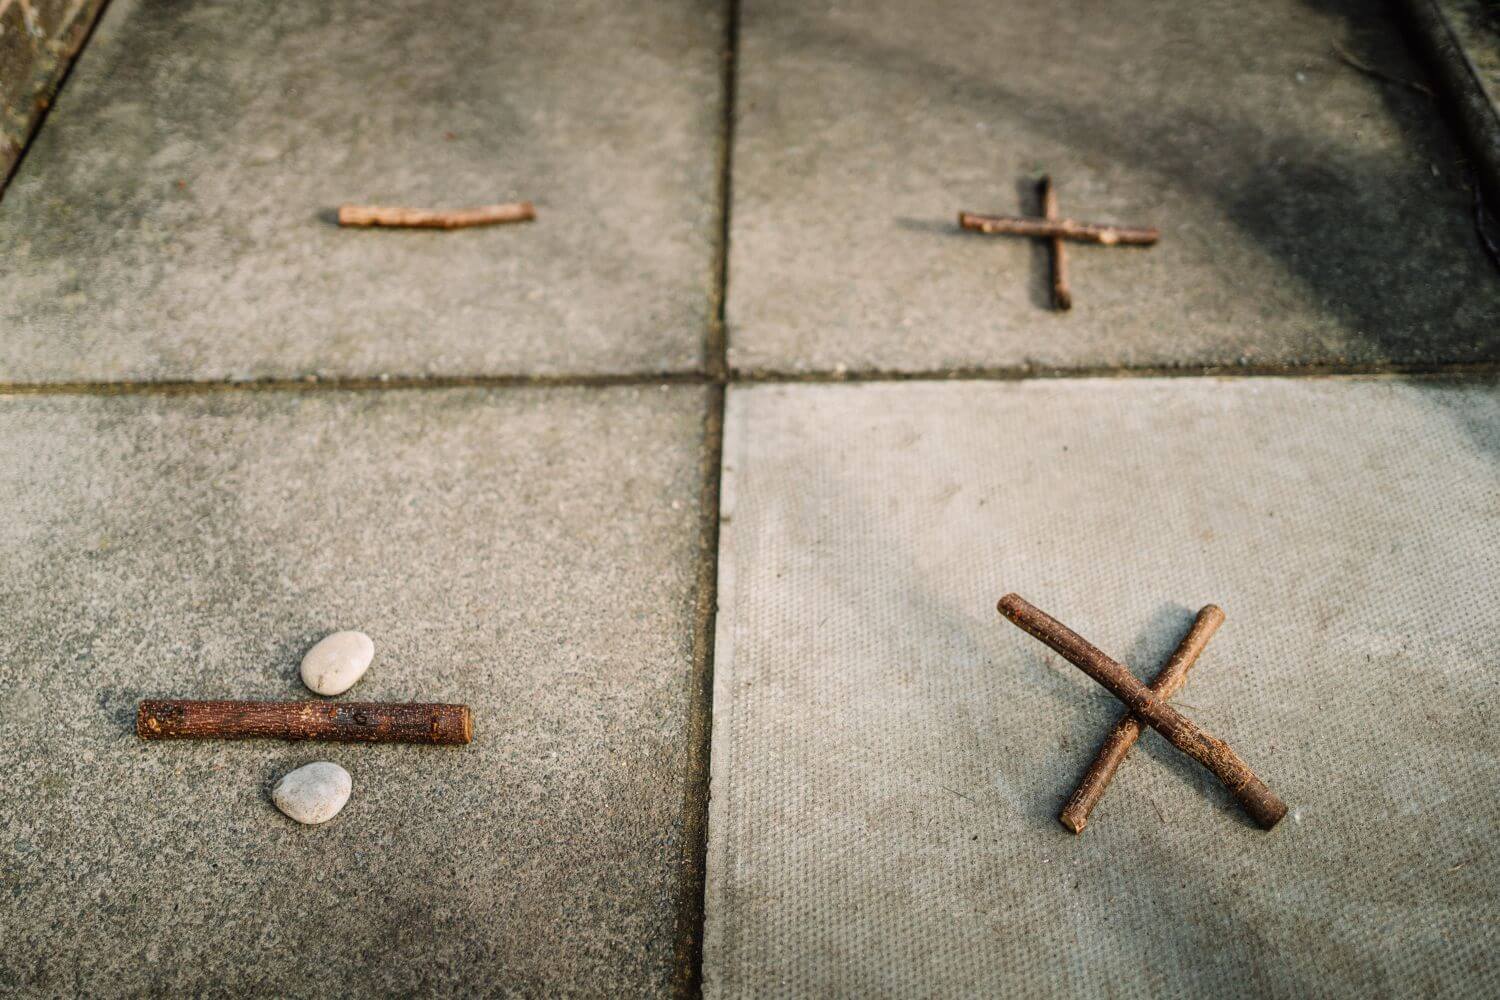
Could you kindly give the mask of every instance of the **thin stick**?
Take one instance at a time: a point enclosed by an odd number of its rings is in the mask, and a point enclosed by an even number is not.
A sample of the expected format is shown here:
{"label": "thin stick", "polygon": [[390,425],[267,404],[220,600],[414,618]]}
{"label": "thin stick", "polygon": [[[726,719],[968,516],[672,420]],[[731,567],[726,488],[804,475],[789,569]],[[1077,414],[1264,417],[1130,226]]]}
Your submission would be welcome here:
{"label": "thin stick", "polygon": [[1160,231],[1153,227],[1128,227],[1077,222],[1070,219],[1053,220],[1025,217],[986,215],[968,212],[959,212],[959,223],[962,228],[982,233],[1036,237],[1050,237],[1108,245],[1122,244],[1149,245],[1156,243],[1160,237]]}
{"label": "thin stick", "polygon": [[458,210],[426,210],[400,207],[346,204],[339,207],[338,220],[341,226],[423,228],[451,229],[485,225],[529,221],[535,219],[535,209],[529,201],[520,203],[496,204]]}
{"label": "thin stick", "polygon": [[139,737],[149,740],[182,739],[237,739],[264,738],[317,741],[459,745],[472,741],[472,713],[467,705],[415,703],[364,703],[319,701],[285,702],[166,700],[144,700],[139,704],[136,730]]}
{"label": "thin stick", "polygon": [[1223,742],[1208,734],[1151,692],[1125,668],[1072,631],[1013,593],[1001,598],[997,608],[1002,615],[1077,666],[1111,692],[1133,712],[1176,746],[1212,771],[1259,825],[1269,830],[1286,814],[1287,806],[1258,778],[1245,762]]}
{"label": "thin stick", "polygon": [[1347,50],[1338,40],[1334,39],[1331,44],[1336,57],[1348,66],[1373,78],[1386,82],[1406,87],[1429,98],[1435,98],[1433,91],[1424,84],[1387,73],[1360,60]]}
{"label": "thin stick", "polygon": [[[1068,279],[1067,259],[1064,241],[1056,235],[1049,238],[1049,245],[1052,268],[1054,307],[1060,311],[1066,311],[1070,309],[1072,302]],[[1042,176],[1039,185],[1043,214],[1046,220],[1052,221],[1058,219],[1057,195],[1049,176]]]}
{"label": "thin stick", "polygon": [[[1127,712],[1114,727],[1059,816],[1061,824],[1075,834],[1081,833],[1091,812],[1100,800],[1120,765],[1143,731],[1144,723],[1135,715]],[[1150,690],[1164,701],[1172,697],[1185,681],[1188,673],[1226,616],[1215,604],[1200,609],[1191,628],[1150,686]]]}

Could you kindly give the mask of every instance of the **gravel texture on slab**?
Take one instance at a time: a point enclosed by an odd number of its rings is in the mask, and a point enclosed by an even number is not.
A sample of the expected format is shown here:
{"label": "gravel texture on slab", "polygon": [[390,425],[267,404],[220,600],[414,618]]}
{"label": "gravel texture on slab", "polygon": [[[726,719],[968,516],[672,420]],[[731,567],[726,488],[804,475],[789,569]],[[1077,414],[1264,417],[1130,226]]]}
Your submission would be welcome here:
{"label": "gravel texture on slab", "polygon": [[[694,0],[470,3],[453,0],[394,0],[376,5],[345,0],[305,5],[237,0],[233,2],[111,4],[0,205],[0,381],[176,380],[685,371],[699,369],[712,306],[721,84],[722,8]],[[537,222],[452,232],[342,229],[332,216],[347,201],[447,210],[524,199],[536,203]]]}
{"label": "gravel texture on slab", "polygon": [[[486,987],[523,994],[647,995],[665,993],[672,978],[699,524],[705,390],[652,387],[595,390],[231,392],[194,395],[0,397],[0,770],[7,792],[0,800],[0,992],[39,995],[378,996],[467,992]],[[337,759],[358,777],[357,805],[314,833],[270,815],[267,789],[292,767],[329,757],[330,747],[269,741],[145,743],[133,734],[137,702],[150,697],[305,699],[296,665],[332,622],[379,636],[380,662],[358,685],[360,700],[461,702],[473,707],[478,738],[467,747],[341,746]],[[309,959],[308,940],[339,942]]]}
{"label": "gravel texture on slab", "polygon": [[[1467,160],[1428,96],[1360,73],[1336,58],[1332,42],[1393,76],[1424,78],[1389,11],[1359,0],[1236,2],[941,0],[915,8],[905,0],[812,5],[796,0],[744,0],[740,28],[727,315],[731,365],[750,372],[860,371],[937,372],[977,369],[1430,364],[1500,361],[1500,284],[1474,233]],[[1152,248],[1069,246],[1073,308],[1054,313],[1044,242],[962,232],[957,212],[1040,215],[1034,184],[1042,173],[1052,176],[1062,216],[1082,221],[1159,226],[1162,240]]]}

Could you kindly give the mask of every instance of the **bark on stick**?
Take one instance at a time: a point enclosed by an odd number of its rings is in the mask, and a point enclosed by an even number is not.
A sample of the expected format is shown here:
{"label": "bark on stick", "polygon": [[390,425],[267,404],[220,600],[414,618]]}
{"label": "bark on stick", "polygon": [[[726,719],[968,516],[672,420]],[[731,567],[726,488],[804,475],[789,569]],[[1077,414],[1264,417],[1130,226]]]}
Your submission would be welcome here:
{"label": "bark on stick", "polygon": [[[1060,311],[1068,311],[1071,307],[1072,301],[1068,275],[1068,264],[1064,240],[1059,236],[1054,235],[1048,239],[1052,268],[1052,278],[1053,300],[1055,308]],[[1056,221],[1058,217],[1058,206],[1056,190],[1049,177],[1044,175],[1039,184],[1043,215],[1047,221]]]}
{"label": "bark on stick", "polygon": [[1078,222],[1070,219],[1051,219],[1027,217],[985,215],[962,211],[959,215],[960,226],[965,229],[982,233],[1039,237],[1049,237],[1108,245],[1117,244],[1148,245],[1156,243],[1160,236],[1159,230],[1151,227],[1129,227]]}
{"label": "bark on stick", "polygon": [[146,740],[183,739],[234,739],[267,738],[291,740],[449,745],[468,744],[472,738],[472,713],[467,705],[416,703],[367,703],[316,701],[287,702],[167,700],[143,700],[138,707],[136,734]]}
{"label": "bark on stick", "polygon": [[339,207],[338,220],[341,226],[366,227],[432,228],[449,229],[526,221],[535,219],[535,209],[529,201],[516,203],[496,204],[458,210],[429,210],[389,206],[345,204]]}

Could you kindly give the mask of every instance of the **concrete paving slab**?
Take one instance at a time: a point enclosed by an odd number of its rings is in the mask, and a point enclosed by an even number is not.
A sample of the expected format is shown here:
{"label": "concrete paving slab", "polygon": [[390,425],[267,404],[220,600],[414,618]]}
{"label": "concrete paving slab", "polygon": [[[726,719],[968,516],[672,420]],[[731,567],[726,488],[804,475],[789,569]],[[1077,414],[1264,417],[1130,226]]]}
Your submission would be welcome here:
{"label": "concrete paving slab", "polygon": [[[704,389],[268,393],[0,398],[0,690],[0,771],[7,791],[0,809],[0,990],[23,996],[656,995],[667,990],[672,973],[697,546]],[[476,737],[469,747],[142,743],[132,733],[135,703],[144,696],[307,697],[297,675],[301,654],[328,630],[363,629],[377,644],[373,666],[345,699],[462,701],[474,706]],[[280,774],[320,758],[341,763],[353,776],[353,799],[327,827],[300,827],[273,808],[268,792]]]}
{"label": "concrete paving slab", "polygon": [[[736,114],[728,317],[732,364],[742,371],[945,370],[1141,366],[1435,365],[1500,358],[1500,279],[1476,240],[1462,159],[1427,96],[1357,72],[1334,56],[1333,42],[1396,77],[1421,78],[1392,22],[1353,0],[1277,0],[1269,4],[1149,0],[1103,7],[1080,0],[1043,4],[942,0],[915,12],[899,0],[840,6],[749,0],[743,6]],[[1033,183],[1042,172],[1054,177],[1063,215],[1089,220],[1158,225],[1164,237],[1153,249],[1073,248],[1074,307],[1067,315],[1049,311],[1046,250],[1033,241],[965,234],[955,226],[958,210],[1037,214]]]}
{"label": "concrete paving slab", "polygon": [[[623,5],[597,1],[560,6],[536,0],[490,5],[405,1],[375,6],[343,0],[292,9],[276,3],[113,4],[0,206],[0,381],[215,379],[325,375],[651,372],[699,368],[711,309],[721,91],[722,12],[691,0]],[[455,232],[340,230],[330,214],[343,201],[454,207],[524,198],[537,203],[536,223]]]}
{"label": "concrete paving slab", "polygon": [[[1472,996],[1500,989],[1500,861],[1494,637],[1500,620],[1500,387],[1380,381],[1148,379],[734,388],[727,418],[704,980],[709,996]],[[1176,700],[1185,712],[1232,744],[1294,808],[1274,832],[1259,832],[1206,772],[1148,733],[1079,838],[1064,831],[1054,817],[1118,713],[1117,703],[1078,671],[996,615],[995,600],[1014,589],[1147,677],[1154,674],[1204,603],[1220,603],[1228,618]]]}

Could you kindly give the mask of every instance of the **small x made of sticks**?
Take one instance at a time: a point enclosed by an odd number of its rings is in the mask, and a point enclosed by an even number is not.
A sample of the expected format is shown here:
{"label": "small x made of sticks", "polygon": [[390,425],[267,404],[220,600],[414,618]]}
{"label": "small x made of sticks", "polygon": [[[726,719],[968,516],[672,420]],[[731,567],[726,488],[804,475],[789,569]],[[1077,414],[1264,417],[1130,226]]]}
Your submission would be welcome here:
{"label": "small x made of sticks", "polygon": [[1213,773],[1258,824],[1269,831],[1287,813],[1287,806],[1227,744],[1201,729],[1132,675],[1130,671],[1055,619],[1012,592],[1001,599],[997,608],[1000,614],[1089,675],[1129,708],[1133,714]]}

